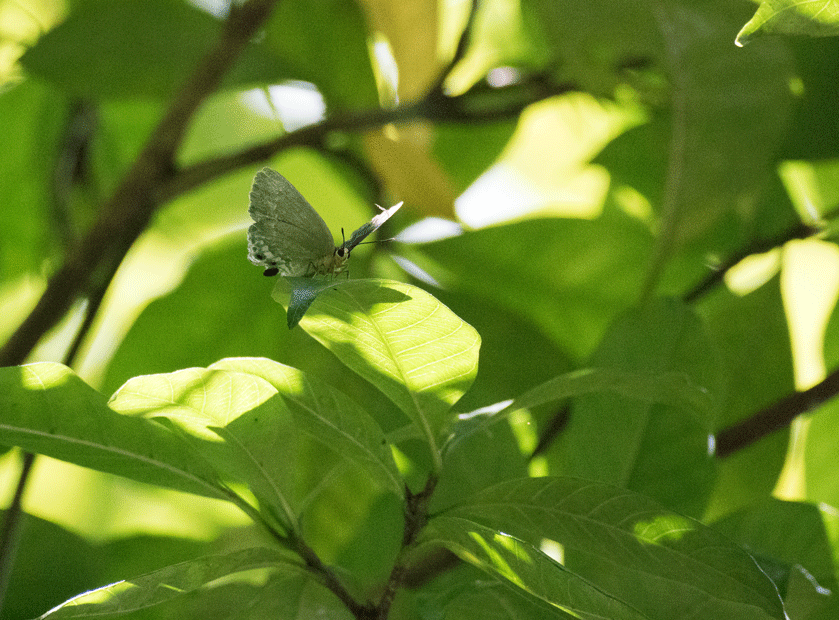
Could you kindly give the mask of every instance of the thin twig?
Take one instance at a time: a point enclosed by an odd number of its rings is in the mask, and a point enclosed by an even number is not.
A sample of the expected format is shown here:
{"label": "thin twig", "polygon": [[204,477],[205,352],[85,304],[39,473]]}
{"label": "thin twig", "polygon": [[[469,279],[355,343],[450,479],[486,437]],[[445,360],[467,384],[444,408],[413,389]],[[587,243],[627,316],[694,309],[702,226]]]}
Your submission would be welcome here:
{"label": "thin twig", "polygon": [[437,475],[431,474],[427,480],[424,489],[415,495],[406,489],[405,520],[402,548],[400,555],[393,567],[384,591],[376,607],[376,614],[372,617],[378,620],[383,620],[388,617],[392,603],[399,588],[402,587],[410,569],[405,562],[404,556],[413,545],[428,520],[428,509],[430,501],[438,481]]}

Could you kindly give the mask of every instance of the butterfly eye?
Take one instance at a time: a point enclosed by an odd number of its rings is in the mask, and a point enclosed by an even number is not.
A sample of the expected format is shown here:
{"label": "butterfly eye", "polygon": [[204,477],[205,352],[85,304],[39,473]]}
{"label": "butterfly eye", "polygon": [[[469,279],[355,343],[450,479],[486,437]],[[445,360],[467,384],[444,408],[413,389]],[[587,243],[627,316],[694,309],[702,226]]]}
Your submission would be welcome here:
{"label": "butterfly eye", "polygon": [[263,275],[267,277],[271,277],[275,276],[279,273],[279,269],[275,267],[271,267],[264,270]]}
{"label": "butterfly eye", "polygon": [[349,257],[349,250],[345,248],[341,247],[339,247],[336,251],[336,255],[340,258],[345,258]]}

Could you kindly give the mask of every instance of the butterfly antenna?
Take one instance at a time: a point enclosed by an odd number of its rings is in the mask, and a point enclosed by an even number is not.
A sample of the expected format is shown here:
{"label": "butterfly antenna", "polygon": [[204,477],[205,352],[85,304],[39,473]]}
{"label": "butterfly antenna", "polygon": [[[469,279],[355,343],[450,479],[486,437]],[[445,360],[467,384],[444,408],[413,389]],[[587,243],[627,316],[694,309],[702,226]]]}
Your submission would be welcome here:
{"label": "butterfly antenna", "polygon": [[357,245],[370,244],[384,243],[387,242],[395,241],[397,240],[394,236],[393,238],[383,239],[378,239],[370,241],[363,241],[358,243]]}

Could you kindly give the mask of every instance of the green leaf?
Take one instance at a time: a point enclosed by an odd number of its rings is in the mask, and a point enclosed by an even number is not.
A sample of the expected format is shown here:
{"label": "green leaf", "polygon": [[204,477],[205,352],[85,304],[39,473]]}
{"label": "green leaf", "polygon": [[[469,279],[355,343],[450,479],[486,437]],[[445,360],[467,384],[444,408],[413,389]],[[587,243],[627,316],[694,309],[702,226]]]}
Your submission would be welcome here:
{"label": "green leaf", "polygon": [[463,565],[463,568],[476,572],[474,578],[463,586],[451,602],[434,601],[438,605],[432,609],[444,608],[448,615],[459,620],[574,620],[575,617],[552,605],[548,604],[533,596],[522,596],[522,592],[519,588],[512,586],[505,579],[499,579],[493,582],[487,573],[469,565]]}
{"label": "green leaf", "polygon": [[461,420],[453,427],[451,436],[445,446],[443,468],[431,502],[431,511],[437,511],[457,503],[480,490],[503,481],[527,476],[527,462],[508,422],[494,424],[502,419],[493,415],[488,423],[479,418]]}
{"label": "green leaf", "polygon": [[303,0],[279,3],[266,26],[266,45],[291,66],[290,71],[294,78],[315,83],[329,105],[339,108],[358,108],[378,106],[378,92],[369,53],[367,24],[358,4],[350,0]]}
{"label": "green leaf", "polygon": [[[704,617],[734,620],[785,619],[783,606],[774,585],[743,550],[713,530],[692,519],[670,512],[646,497],[621,489],[576,478],[528,478],[502,483],[480,493],[460,505],[430,519],[429,528],[432,537],[442,541],[451,539],[451,546],[464,545],[471,537],[482,549],[480,554],[463,553],[462,557],[535,590],[536,595],[563,605],[603,603],[603,599],[572,599],[568,592],[530,579],[532,569],[524,558],[536,561],[535,550],[547,539],[557,542],[565,550],[566,568],[598,589],[602,596],[610,597],[649,618],[671,618]],[[531,546],[522,551],[517,539]]]}
{"label": "green leaf", "polygon": [[484,123],[479,125],[442,123],[437,125],[433,147],[433,153],[449,178],[459,191],[464,191],[469,186],[495,162],[512,136],[517,124],[511,120],[492,123]]}
{"label": "green leaf", "polygon": [[[785,136],[793,100],[789,86],[795,74],[791,56],[782,42],[767,42],[746,54],[731,43],[737,29],[742,25],[744,4],[720,1],[692,2],[668,1],[658,5],[611,0],[590,4],[561,0],[528,0],[542,18],[539,23],[551,41],[559,76],[598,94],[610,96],[629,85],[643,101],[651,102],[650,122],[618,139],[605,153],[615,189],[625,184],[641,191],[653,209],[663,209],[657,258],[663,267],[683,244],[698,244],[703,253],[712,252],[739,232],[748,235],[761,219],[762,205],[758,205],[766,178],[774,173],[778,149]],[[653,131],[652,141],[640,144],[628,134]],[[608,152],[613,148],[620,149],[614,156]]]}
{"label": "green leaf", "polygon": [[[185,278],[175,290],[151,302],[134,321],[107,368],[104,388],[112,392],[133,376],[171,371],[192,366],[206,366],[225,357],[238,356],[263,356],[286,359],[289,343],[283,341],[284,330],[276,303],[269,298],[270,285],[246,259],[245,239],[242,231],[235,240],[226,239],[217,245],[205,248],[199,259],[192,264]],[[206,196],[205,204],[212,204],[213,196]],[[184,221],[181,228],[190,225]]]}
{"label": "green leaf", "polygon": [[738,34],[735,41],[737,45],[742,46],[752,41],[755,37],[767,34],[777,34],[819,36],[839,36],[839,4],[834,0],[809,0],[805,3],[798,0],[766,0],[761,3],[753,17],[745,24]]}
{"label": "green leaf", "polygon": [[530,390],[517,398],[506,408],[510,410],[528,408],[590,393],[603,392],[613,392],[625,398],[651,403],[661,403],[679,407],[685,407],[700,417],[705,418],[715,405],[713,398],[707,389],[695,383],[689,375],[679,372],[635,372],[612,368],[596,368],[580,370],[556,377]]}
{"label": "green leaf", "polygon": [[816,505],[802,502],[783,501],[772,498],[767,498],[758,503],[729,515],[713,524],[714,529],[719,531],[748,550],[778,587],[793,618],[800,616],[793,613],[789,593],[797,578],[803,578],[811,586],[807,589],[800,588],[795,592],[796,604],[800,604],[804,601],[817,607],[827,605],[832,597],[826,593],[836,591],[837,585],[832,555],[822,512]]}
{"label": "green leaf", "polygon": [[476,331],[429,294],[419,288],[396,282],[380,280],[353,280],[320,295],[300,324],[306,331],[332,352],[346,365],[375,386],[405,413],[418,429],[431,450],[436,470],[440,468],[440,435],[451,419],[450,409],[470,386],[476,376],[480,338]]}
{"label": "green leaf", "polygon": [[67,102],[59,93],[40,82],[28,80],[11,87],[6,83],[0,97],[0,113],[5,129],[0,135],[0,167],[5,172],[0,177],[0,202],[11,207],[0,211],[0,276],[5,284],[29,272],[37,273],[47,260],[56,258],[64,248],[57,243],[63,231],[61,222],[49,219],[49,215],[58,215],[54,196],[49,192],[53,187],[55,170],[44,164],[57,158],[63,131],[69,114]]}
{"label": "green leaf", "polygon": [[404,485],[383,432],[374,419],[362,408],[339,391],[298,370],[267,359],[253,358],[225,359],[212,365],[211,369],[229,370],[252,375],[262,378],[273,386],[288,405],[298,428],[364,469],[380,486],[400,496],[404,495]]}
{"label": "green leaf", "polygon": [[660,375],[674,383],[650,389],[650,378],[633,386],[620,386],[580,396],[574,401],[569,425],[561,437],[563,473],[626,487],[653,497],[670,507],[695,514],[701,513],[714,478],[714,463],[709,445],[721,383],[714,347],[702,323],[690,308],[674,300],[656,300],[624,314],[612,327],[591,360],[593,367],[613,370],[618,377],[623,373]]}
{"label": "green leaf", "polygon": [[[724,385],[715,428],[718,431],[756,413],[762,408],[795,391],[790,336],[780,288],[780,278],[776,276],[755,291],[745,295],[738,295],[723,287],[701,301],[696,308],[705,321],[721,360]],[[789,435],[789,430],[783,430],[722,460],[718,465],[718,479],[707,518],[712,518],[749,504],[772,493],[784,462]]]}
{"label": "green leaf", "polygon": [[286,528],[296,532],[299,497],[295,497],[296,473],[295,461],[299,450],[299,434],[287,405],[277,394],[277,390],[266,381],[254,375],[209,368],[191,368],[171,373],[136,377],[125,383],[113,396],[109,404],[114,409],[126,415],[155,419],[171,428],[185,439],[196,452],[233,480],[246,484],[259,501],[263,510],[270,507],[272,515]]}
{"label": "green leaf", "polygon": [[645,616],[627,604],[605,593],[591,583],[570,571],[545,554],[537,547],[502,531],[498,531],[467,518],[443,516],[433,518],[423,535],[423,542],[438,544],[446,547],[466,561],[487,571],[502,577],[536,598],[576,617],[591,620],[607,618],[615,620],[645,620]]}
{"label": "green leaf", "polygon": [[217,481],[217,476],[207,463],[188,450],[184,441],[155,422],[122,415],[108,407],[104,397],[82,381],[69,369],[61,364],[44,362],[17,367],[0,368],[0,408],[4,412],[0,427],[0,444],[16,445],[29,452],[42,454],[82,466],[152,484],[201,495],[229,500],[230,496]]}
{"label": "green leaf", "polygon": [[180,433],[194,450],[231,480],[245,484],[259,501],[262,512],[274,519],[285,529],[298,532],[300,512],[320,494],[326,492],[346,461],[365,467],[366,482],[402,496],[402,484],[383,434],[358,406],[336,391],[309,380],[300,372],[265,360],[225,360],[216,367],[187,369],[167,374],[141,376],[130,380],[116,392],[110,403],[113,408],[126,414],[155,419]]}
{"label": "green leaf", "polygon": [[617,313],[635,303],[650,256],[653,239],[648,229],[637,221],[616,213],[610,213],[594,220],[549,218],[522,221],[475,231],[421,246],[422,255],[410,257],[445,287],[471,294],[476,305],[484,297],[530,320],[565,349],[572,358],[582,359],[590,354]]}
{"label": "green leaf", "polygon": [[[79,593],[123,578],[127,575],[143,574],[165,566],[211,553],[210,548],[214,543],[170,536],[142,535],[130,536],[102,543],[80,535],[27,512],[3,607],[3,618],[33,618]],[[83,497],[75,487],[74,496],[78,503],[90,506],[88,497]],[[102,513],[91,512],[89,518],[101,524]],[[103,494],[102,503],[114,503],[113,496]],[[72,510],[67,506],[62,506],[61,510]]]}
{"label": "green leaf", "polygon": [[839,477],[835,476],[836,468],[836,439],[839,435],[839,400],[834,398],[815,410],[808,421],[805,438],[804,467],[806,498],[811,501],[834,507],[839,505]]}
{"label": "green leaf", "polygon": [[[166,98],[184,82],[198,61],[214,44],[221,31],[221,24],[217,19],[185,2],[168,0],[107,0],[92,3],[70,14],[67,20],[44,35],[20,60],[28,72],[49,81],[73,95],[94,99],[143,97]],[[282,66],[263,46],[251,45],[227,78],[228,84],[251,83],[281,78]]]}
{"label": "green leaf", "polygon": [[[525,390],[540,384],[561,373],[571,370],[572,366],[566,353],[532,321],[488,298],[446,289],[436,289],[433,294],[454,312],[477,330],[481,337],[481,354],[477,377],[468,392],[457,404],[458,411],[467,412],[516,397]],[[510,364],[510,360],[517,360],[515,364]],[[515,338],[510,337],[511,333],[517,334]]]}
{"label": "green leaf", "polygon": [[52,620],[80,618],[116,616],[149,608],[201,589],[212,589],[221,585],[239,582],[246,583],[249,578],[247,572],[262,569],[288,577],[305,575],[305,568],[297,562],[275,550],[264,548],[249,548],[222,555],[209,556],[176,564],[132,579],[124,580],[85,593],[71,599],[40,617]]}

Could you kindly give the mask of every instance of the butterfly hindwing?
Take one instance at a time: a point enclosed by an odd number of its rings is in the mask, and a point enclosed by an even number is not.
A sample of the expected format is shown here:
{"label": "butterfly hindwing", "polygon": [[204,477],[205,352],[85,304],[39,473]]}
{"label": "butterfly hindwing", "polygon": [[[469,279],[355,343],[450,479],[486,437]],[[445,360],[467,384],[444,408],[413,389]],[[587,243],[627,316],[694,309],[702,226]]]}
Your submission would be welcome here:
{"label": "butterfly hindwing", "polygon": [[256,174],[250,194],[249,214],[255,222],[248,230],[248,257],[252,263],[272,269],[276,268],[279,274],[286,276],[298,276],[309,275],[313,265],[317,265],[334,252],[334,244],[332,236],[324,221],[290,182],[277,172],[269,168],[264,168]]}
{"label": "butterfly hindwing", "polygon": [[322,218],[290,182],[277,172],[267,167],[256,173],[250,194],[249,213],[254,222],[248,229],[248,258],[254,264],[265,267],[265,275],[280,275],[292,277],[312,276],[316,274],[337,274],[343,270],[351,250],[382,225],[401,207],[402,203],[382,211],[353,233],[348,241],[336,249],[331,233]]}

